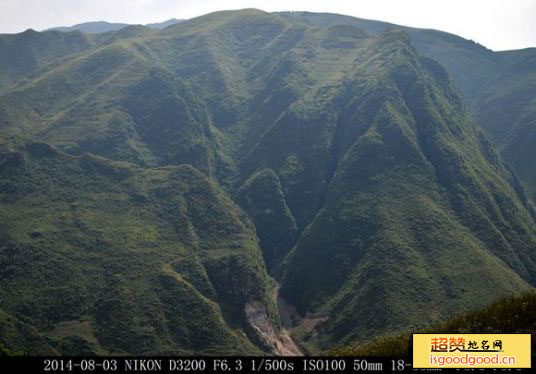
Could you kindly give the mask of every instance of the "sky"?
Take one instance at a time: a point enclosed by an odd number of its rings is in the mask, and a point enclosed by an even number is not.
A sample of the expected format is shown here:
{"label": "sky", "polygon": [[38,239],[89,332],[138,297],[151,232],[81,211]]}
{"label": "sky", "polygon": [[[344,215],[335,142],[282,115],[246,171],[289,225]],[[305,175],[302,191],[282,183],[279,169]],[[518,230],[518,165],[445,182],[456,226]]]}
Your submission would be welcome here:
{"label": "sky", "polygon": [[407,26],[436,29],[453,33],[475,41],[493,50],[503,50],[536,47],[536,0],[285,0],[134,0],[0,0],[0,33],[17,33],[32,28],[38,31],[57,26],[66,26],[89,21],[121,22],[135,24],[159,22],[172,18],[188,19],[218,10],[249,8],[255,8],[267,11],[300,10],[337,13],[363,18],[379,20]]}

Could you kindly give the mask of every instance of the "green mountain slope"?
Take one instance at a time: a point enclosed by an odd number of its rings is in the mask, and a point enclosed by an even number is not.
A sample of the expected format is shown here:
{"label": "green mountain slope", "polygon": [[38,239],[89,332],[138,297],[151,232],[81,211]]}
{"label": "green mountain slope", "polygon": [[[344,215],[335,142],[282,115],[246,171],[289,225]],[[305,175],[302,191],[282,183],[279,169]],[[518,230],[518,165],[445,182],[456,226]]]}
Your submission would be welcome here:
{"label": "green mountain slope", "polygon": [[19,34],[0,34],[0,94],[24,79],[30,77],[42,68],[51,64],[62,64],[64,59],[82,52],[108,44],[122,38],[136,36],[152,32],[149,28],[141,26],[127,26],[117,31],[94,35],[86,34],[79,31],[67,32],[51,31],[39,32],[29,29]]}
{"label": "green mountain slope", "polygon": [[290,18],[297,22],[323,27],[330,27],[334,25],[350,25],[358,27],[373,35],[395,29],[403,30],[409,35],[416,49],[424,56],[437,60],[447,69],[457,89],[461,91],[466,99],[471,100],[477,96],[480,89],[501,70],[502,64],[496,53],[473,41],[445,32],[429,29],[421,29],[397,25],[385,22],[358,18],[344,15],[324,13],[296,12],[283,12],[279,15],[285,18]]}
{"label": "green mountain slope", "polygon": [[[252,162],[279,171],[288,204],[297,219],[305,228],[288,259],[281,292],[302,313],[328,317],[315,331],[319,345],[346,339],[351,340],[423,322],[428,318],[439,320],[461,308],[491,301],[494,297],[529,288],[534,281],[534,223],[527,209],[507,180],[516,180],[499,159],[485,135],[480,132],[464,111],[459,98],[451,91],[444,71],[432,61],[419,59],[405,35],[399,32],[387,32],[369,41],[360,49],[353,49],[357,62],[343,79],[343,89],[334,89],[331,95],[307,86],[302,97],[292,104],[264,134],[245,162],[247,171]],[[487,282],[482,288],[465,286],[469,267]],[[483,291],[489,287],[495,291],[491,294]],[[442,305],[434,311],[429,305]],[[337,29],[338,36],[347,29]],[[460,264],[471,264],[467,269]]]}
{"label": "green mountain slope", "polygon": [[384,22],[362,19],[342,15],[301,12],[282,12],[280,16],[302,23],[323,27],[343,24],[357,26],[372,34],[394,29],[401,29],[407,32],[419,53],[440,62],[447,70],[456,88],[464,97],[479,124],[488,131],[500,148],[503,156],[514,168],[529,189],[531,200],[536,201],[536,186],[534,156],[536,126],[534,120],[536,113],[536,105],[533,99],[536,94],[535,78],[536,74],[535,62],[536,50],[532,48],[516,51],[494,52],[472,41],[447,33],[435,30],[419,29],[400,26]]}
{"label": "green mountain slope", "polygon": [[[1,278],[0,294],[2,309],[37,331],[60,353],[73,354],[81,352],[147,354],[222,353],[258,353],[259,349],[242,332],[247,332],[252,340],[258,339],[245,316],[245,304],[258,303],[273,315],[273,305],[269,295],[269,285],[253,228],[242,212],[211,182],[190,166],[144,169],[91,156],[74,157],[63,154],[43,143],[4,141],[1,146],[0,230]],[[8,348],[13,347],[32,353],[47,353],[33,344],[21,347],[3,333],[0,339]]]}
{"label": "green mountain slope", "polygon": [[286,202],[279,178],[271,169],[265,169],[254,174],[237,192],[235,198],[237,202],[252,219],[258,235],[268,269],[273,271],[295,243],[297,236],[297,228],[295,220]]}
{"label": "green mountain slope", "polygon": [[[271,286],[265,268],[281,284],[281,309],[286,304],[292,317],[283,321],[303,347],[311,351],[440,321],[460,311],[489,303],[498,297],[527,291],[536,285],[536,222],[523,187],[469,111],[454,85],[471,71],[452,73],[422,54],[427,44],[432,55],[443,49],[448,66],[462,56],[484,62],[493,53],[460,38],[436,32],[405,30],[390,30],[392,25],[322,14],[270,13],[248,9],[213,13],[155,31],[140,26],[95,36],[92,48],[43,65],[0,95],[0,134],[7,134],[3,145],[0,234],[5,236],[2,258],[14,269],[8,282],[1,281],[2,309],[8,316],[28,324],[60,352],[191,353],[254,353],[275,350],[280,329]],[[20,350],[14,339],[0,340],[8,350]],[[488,73],[484,71],[478,80],[486,82]]]}
{"label": "green mountain slope", "polygon": [[50,355],[57,355],[58,353],[35,328],[8,314],[0,309],[0,356],[7,355],[20,355],[24,354],[35,355],[43,354]]}
{"label": "green mountain slope", "polygon": [[502,52],[500,56],[506,66],[501,72],[482,89],[474,105],[477,119],[489,132],[501,147],[504,158],[510,162],[517,172],[522,180],[526,182],[529,188],[532,200],[536,201],[536,141],[536,48],[519,51]]}
{"label": "green mountain slope", "polygon": [[148,58],[133,39],[129,37],[124,41],[114,42],[109,45],[97,48],[82,56],[76,56],[64,63],[46,68],[36,79],[18,85],[3,96],[0,105],[0,127],[56,145],[73,154],[92,152],[112,159],[129,161],[148,166],[188,163],[210,175],[219,171],[226,173],[227,160],[221,154],[217,132],[212,130],[205,108],[179,77],[170,73]]}
{"label": "green mountain slope", "polygon": [[[422,333],[472,333],[525,334],[536,334],[536,294],[528,293],[520,296],[504,298],[482,308],[457,315],[446,322],[418,331]],[[379,356],[404,357],[411,353],[411,333],[380,337],[370,342],[355,346],[349,346],[334,348],[328,351],[328,355],[355,356]],[[536,357],[536,342],[532,338],[532,358]]]}
{"label": "green mountain slope", "polygon": [[74,33],[47,32],[40,33],[30,29],[20,34],[0,34],[0,93],[8,87],[22,79],[33,72],[40,67],[65,56],[81,52],[88,49],[92,46],[92,42],[85,35],[78,32]]}

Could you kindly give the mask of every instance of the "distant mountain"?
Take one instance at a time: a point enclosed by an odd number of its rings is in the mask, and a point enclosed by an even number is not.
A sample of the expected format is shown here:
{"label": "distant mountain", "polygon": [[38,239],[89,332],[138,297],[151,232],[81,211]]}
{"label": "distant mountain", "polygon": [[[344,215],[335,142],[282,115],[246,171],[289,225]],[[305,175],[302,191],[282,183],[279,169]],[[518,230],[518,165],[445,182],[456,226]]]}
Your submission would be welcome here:
{"label": "distant mountain", "polygon": [[[152,354],[235,353],[294,353],[293,338],[305,354],[442,321],[456,313],[491,303],[497,298],[532,290],[536,284],[536,216],[516,172],[504,161],[492,139],[475,120],[491,106],[478,94],[486,87],[495,93],[509,81],[516,87],[533,70],[526,57],[500,57],[481,46],[449,34],[327,14],[265,12],[249,9],[212,13],[158,30],[136,25],[101,34],[47,32],[0,37],[0,53],[8,57],[2,72],[6,82],[0,95],[0,347],[7,352],[79,354],[84,353]],[[526,123],[515,108],[524,89],[503,91],[495,103],[522,125]],[[490,81],[496,69],[512,64],[497,88]],[[28,56],[33,64],[17,71],[12,55]],[[55,41],[48,49],[32,48],[42,41]]]}
{"label": "distant mountain", "polygon": [[125,23],[111,23],[104,21],[97,21],[93,22],[89,22],[78,24],[71,26],[62,26],[51,28],[44,31],[56,31],[67,32],[78,31],[88,33],[100,33],[112,31],[116,31],[129,25]]}
{"label": "distant mountain", "polygon": [[158,23],[151,23],[143,25],[145,26],[152,29],[163,29],[169,26],[185,21],[186,20],[182,19],[171,18],[171,19]]}
{"label": "distant mountain", "polygon": [[[80,32],[95,34],[113,31],[117,31],[130,25],[125,23],[112,23],[104,21],[98,21],[96,22],[88,22],[66,27],[56,27],[48,29],[47,31],[59,31],[63,32],[82,31]],[[152,23],[144,25],[145,26],[152,29],[162,29],[166,27],[170,26],[183,21],[183,20],[172,18],[171,19],[158,23]]]}

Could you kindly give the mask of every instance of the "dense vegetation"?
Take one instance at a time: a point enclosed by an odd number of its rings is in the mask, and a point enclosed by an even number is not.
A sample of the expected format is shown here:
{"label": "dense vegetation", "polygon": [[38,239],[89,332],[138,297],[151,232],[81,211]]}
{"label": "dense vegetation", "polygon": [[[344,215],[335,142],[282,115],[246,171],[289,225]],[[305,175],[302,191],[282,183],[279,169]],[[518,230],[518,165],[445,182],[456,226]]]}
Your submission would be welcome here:
{"label": "dense vegetation", "polygon": [[[12,352],[35,353],[239,353],[274,352],[273,336],[282,330],[273,297],[279,284],[290,316],[282,321],[305,351],[314,352],[391,332],[418,328],[442,321],[456,313],[488,304],[498,297],[525,292],[536,285],[536,227],[534,211],[516,174],[503,160],[493,142],[475,121],[466,100],[476,100],[472,88],[455,86],[472,72],[453,68],[460,56],[495,56],[480,46],[443,33],[405,29],[341,16],[244,10],[213,13],[159,30],[136,26],[97,35],[51,31],[0,37],[0,54],[28,55],[33,64],[20,69],[12,58],[2,59],[0,97],[0,343]],[[52,40],[55,49],[33,47],[44,40]],[[430,57],[442,60],[448,70]]]}
{"label": "dense vegetation", "polygon": [[[532,356],[536,356],[536,342],[534,338],[536,334],[536,293],[528,293],[520,296],[504,298],[482,308],[457,315],[438,325],[417,332],[422,333],[469,333],[532,334]],[[411,354],[411,332],[402,334],[378,337],[371,341],[360,345],[340,347],[329,350],[327,354],[331,355],[364,356],[380,356],[403,357]]]}
{"label": "dense vegetation", "polygon": [[[19,347],[20,341],[29,338],[39,340],[39,335],[47,336],[47,345],[62,353],[199,353],[255,353],[259,351],[236,329],[247,330],[246,322],[238,317],[247,302],[260,302],[273,311],[269,294],[269,285],[253,228],[243,213],[206,177],[189,165],[142,170],[131,164],[114,162],[90,155],[78,157],[66,155],[43,143],[4,141],[0,154],[2,220],[1,245],[2,308],[10,314],[5,317],[10,324],[3,324],[2,342],[9,347]],[[28,343],[20,348],[31,353],[40,352],[41,346]]]}
{"label": "dense vegetation", "polygon": [[451,34],[434,30],[415,29],[382,22],[355,18],[341,15],[300,12],[281,13],[283,17],[321,27],[328,27],[341,24],[357,26],[373,34],[396,28],[407,32],[418,52],[439,62],[446,68],[456,87],[466,100],[467,105],[480,125],[488,131],[498,145],[504,158],[513,166],[529,190],[531,199],[536,202],[536,168],[533,163],[536,158],[536,98],[536,48],[499,52],[494,52],[476,43]]}

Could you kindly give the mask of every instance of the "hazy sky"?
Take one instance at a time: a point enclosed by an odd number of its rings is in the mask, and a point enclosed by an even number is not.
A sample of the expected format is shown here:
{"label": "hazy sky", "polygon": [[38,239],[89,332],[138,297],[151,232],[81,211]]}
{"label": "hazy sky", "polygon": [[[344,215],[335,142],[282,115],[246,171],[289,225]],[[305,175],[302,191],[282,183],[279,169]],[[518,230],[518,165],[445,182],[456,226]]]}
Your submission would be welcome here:
{"label": "hazy sky", "polygon": [[256,8],[268,11],[289,10],[302,10],[339,13],[363,18],[376,19],[409,26],[437,29],[450,32],[478,42],[494,50],[499,50],[536,47],[536,0],[340,0],[274,0],[254,1],[238,0],[0,0],[0,33],[8,33],[21,32],[28,28],[40,30],[56,26],[69,26],[73,24],[89,21],[103,20],[112,22],[139,23],[159,22],[171,18],[190,18],[214,11],[227,9]]}

